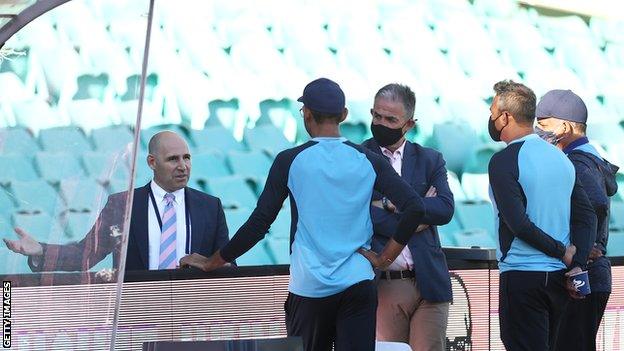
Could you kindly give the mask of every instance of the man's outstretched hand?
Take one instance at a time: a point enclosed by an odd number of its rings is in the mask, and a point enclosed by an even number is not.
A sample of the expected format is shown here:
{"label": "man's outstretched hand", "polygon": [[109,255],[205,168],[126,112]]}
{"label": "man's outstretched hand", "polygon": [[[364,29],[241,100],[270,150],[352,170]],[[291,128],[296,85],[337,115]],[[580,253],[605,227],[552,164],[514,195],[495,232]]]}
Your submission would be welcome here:
{"label": "man's outstretched hand", "polygon": [[41,244],[37,241],[30,235],[20,228],[15,227],[14,230],[17,235],[18,235],[19,239],[15,240],[11,240],[6,238],[2,238],[8,248],[12,251],[23,255],[30,256],[39,256],[43,255],[43,248]]}

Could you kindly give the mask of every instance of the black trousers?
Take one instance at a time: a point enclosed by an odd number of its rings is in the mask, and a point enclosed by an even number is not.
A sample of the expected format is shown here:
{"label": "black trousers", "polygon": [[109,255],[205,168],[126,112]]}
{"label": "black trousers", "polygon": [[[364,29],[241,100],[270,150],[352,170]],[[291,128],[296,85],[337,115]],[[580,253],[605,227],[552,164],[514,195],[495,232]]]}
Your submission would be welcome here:
{"label": "black trousers", "polygon": [[554,350],[556,342],[561,319],[569,299],[565,286],[565,272],[563,270],[552,272],[509,271],[500,274],[499,299],[500,331],[503,344],[508,351],[539,351]]}
{"label": "black trousers", "polygon": [[564,313],[558,337],[556,350],[561,350],[596,351],[596,337],[610,294],[603,292],[593,292],[583,300],[571,300]]}
{"label": "black trousers", "polygon": [[375,337],[377,298],[377,292],[372,280],[364,280],[337,294],[321,298],[308,298],[289,293],[285,305],[286,326],[288,336],[302,336],[305,351],[317,351],[332,350],[333,345],[336,351],[352,350],[357,351],[375,351]]}

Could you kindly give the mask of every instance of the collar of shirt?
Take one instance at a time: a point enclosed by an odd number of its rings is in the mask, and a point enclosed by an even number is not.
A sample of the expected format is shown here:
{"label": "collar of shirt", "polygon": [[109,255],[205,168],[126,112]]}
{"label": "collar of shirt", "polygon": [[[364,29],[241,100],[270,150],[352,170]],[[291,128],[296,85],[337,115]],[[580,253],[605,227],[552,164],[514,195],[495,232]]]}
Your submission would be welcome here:
{"label": "collar of shirt", "polygon": [[[165,201],[164,196],[168,193],[159,186],[156,182],[152,180],[150,186],[151,186],[151,190],[157,203],[161,203],[161,202]],[[175,197],[174,202],[179,205],[183,205],[185,197],[184,196],[184,188],[177,190],[172,193]]]}
{"label": "collar of shirt", "polygon": [[381,150],[384,155],[394,160],[398,159],[402,159],[406,143],[406,139],[399,148],[393,152],[387,148],[385,147],[380,147]]}
{"label": "collar of shirt", "polygon": [[580,138],[575,140],[565,147],[562,151],[566,154],[570,153],[570,152],[579,147],[585,144],[589,143],[589,141],[587,137],[582,137]]}
{"label": "collar of shirt", "polygon": [[510,141],[508,145],[510,145],[514,143],[524,141],[530,139],[536,139],[534,138],[542,139],[536,134],[532,133],[518,138],[514,140]]}
{"label": "collar of shirt", "polygon": [[317,137],[310,139],[313,141],[321,142],[322,141],[341,141],[343,142],[347,140],[345,137],[340,136],[338,137]]}

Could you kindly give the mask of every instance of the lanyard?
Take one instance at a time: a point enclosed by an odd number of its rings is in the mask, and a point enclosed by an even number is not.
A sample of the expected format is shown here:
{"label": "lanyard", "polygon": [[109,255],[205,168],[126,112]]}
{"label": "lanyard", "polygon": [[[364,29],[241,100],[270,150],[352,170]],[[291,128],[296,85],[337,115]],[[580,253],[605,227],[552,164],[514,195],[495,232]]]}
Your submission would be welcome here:
{"label": "lanyard", "polygon": [[[189,205],[187,200],[186,192],[186,188],[184,192],[185,199],[185,203],[186,233],[186,248],[185,253],[190,255],[191,251],[191,247],[190,226],[190,214],[188,209]],[[148,192],[154,209],[159,226],[162,233],[162,220],[159,212],[158,207],[151,189]]]}

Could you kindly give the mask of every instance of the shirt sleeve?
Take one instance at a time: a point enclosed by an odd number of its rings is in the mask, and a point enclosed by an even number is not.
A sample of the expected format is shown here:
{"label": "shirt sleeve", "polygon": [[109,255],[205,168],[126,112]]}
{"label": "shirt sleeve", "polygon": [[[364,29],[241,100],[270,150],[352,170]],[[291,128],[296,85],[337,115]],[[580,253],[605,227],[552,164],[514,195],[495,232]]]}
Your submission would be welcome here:
{"label": "shirt sleeve", "polygon": [[585,267],[587,262],[590,250],[596,238],[597,226],[597,216],[593,209],[589,199],[577,175],[571,198],[570,234],[571,243],[576,247],[577,251],[573,258],[573,266]]}
{"label": "shirt sleeve", "polygon": [[512,234],[550,257],[561,258],[565,255],[565,247],[563,243],[554,239],[539,228],[530,220],[526,212],[526,206],[524,200],[524,193],[518,179],[519,174],[517,160],[510,157],[505,151],[510,152],[506,149],[502,152],[494,155],[491,160],[489,166],[489,180],[499,214],[500,220],[504,222],[510,230]]}
{"label": "shirt sleeve", "polygon": [[448,223],[451,221],[454,211],[454,198],[448,183],[447,172],[445,166],[445,162],[441,154],[438,154],[438,158],[436,162],[435,169],[429,178],[430,179],[429,186],[435,187],[438,195],[434,197],[423,197],[423,201],[426,209],[426,213],[422,221],[423,224],[434,225],[443,225]]}
{"label": "shirt sleeve", "polygon": [[[581,185],[598,219],[607,220],[609,205],[609,199],[606,193],[604,184],[599,181],[599,177],[602,177],[599,171],[593,170],[583,162],[571,158],[577,174],[577,180]],[[595,242],[601,251],[606,252],[606,246],[607,238],[605,233],[595,233],[600,236],[595,238]]]}

